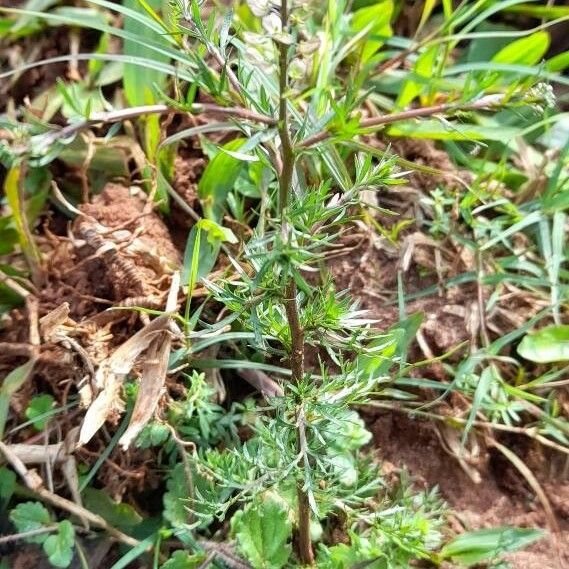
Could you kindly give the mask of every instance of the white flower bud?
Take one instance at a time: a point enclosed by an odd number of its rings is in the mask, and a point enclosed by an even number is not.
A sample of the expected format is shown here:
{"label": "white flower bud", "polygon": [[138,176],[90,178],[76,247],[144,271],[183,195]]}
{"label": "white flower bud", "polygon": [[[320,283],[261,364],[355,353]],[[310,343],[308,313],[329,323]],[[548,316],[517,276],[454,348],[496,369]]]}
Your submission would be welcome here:
{"label": "white flower bud", "polygon": [[262,18],[262,25],[267,34],[271,36],[281,33],[282,29],[282,24],[279,15],[274,13],[270,13]]}
{"label": "white flower bud", "polygon": [[297,58],[293,59],[289,66],[289,75],[292,80],[299,80],[303,79],[306,75],[307,71],[307,65],[305,60]]}
{"label": "white flower bud", "polygon": [[247,0],[247,3],[251,11],[254,15],[258,17],[262,17],[268,14],[272,4],[271,0]]}

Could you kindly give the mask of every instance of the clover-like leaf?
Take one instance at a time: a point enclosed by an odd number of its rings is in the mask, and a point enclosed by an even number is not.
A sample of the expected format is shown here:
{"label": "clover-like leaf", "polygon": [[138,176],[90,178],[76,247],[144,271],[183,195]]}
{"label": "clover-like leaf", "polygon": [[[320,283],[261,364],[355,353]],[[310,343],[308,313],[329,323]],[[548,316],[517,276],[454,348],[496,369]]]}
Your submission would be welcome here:
{"label": "clover-like leaf", "polygon": [[292,527],[285,506],[274,499],[269,499],[256,501],[250,505],[243,511],[237,512],[232,519],[232,528],[236,537],[239,551],[245,556],[255,569],[279,569],[285,565],[290,555],[291,547],[289,540],[291,536]]}
{"label": "clover-like leaf", "polygon": [[170,558],[162,565],[160,569],[194,569],[198,567],[204,562],[204,555],[191,555],[186,552],[181,550],[178,550],[173,552]]}
{"label": "clover-like leaf", "polygon": [[73,526],[67,519],[58,524],[58,529],[57,533],[48,536],[43,543],[43,548],[51,564],[56,567],[68,567],[73,557],[73,551],[75,540],[75,535]]}
{"label": "clover-like leaf", "polygon": [[[10,513],[10,518],[18,532],[28,532],[48,527],[52,525],[53,521],[48,510],[40,502],[25,502],[16,506]],[[33,543],[43,543],[47,537],[44,533],[36,536],[31,536],[25,539]]]}
{"label": "clover-like leaf", "polygon": [[41,431],[44,429],[49,418],[45,416],[52,408],[54,403],[54,399],[49,393],[33,397],[25,412],[26,417],[33,422],[33,425],[36,430]]}

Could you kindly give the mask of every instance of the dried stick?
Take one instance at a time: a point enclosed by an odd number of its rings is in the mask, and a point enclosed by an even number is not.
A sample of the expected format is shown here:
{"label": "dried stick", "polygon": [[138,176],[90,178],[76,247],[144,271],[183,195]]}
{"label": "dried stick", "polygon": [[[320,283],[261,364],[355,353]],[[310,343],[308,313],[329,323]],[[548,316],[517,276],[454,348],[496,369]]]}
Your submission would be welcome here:
{"label": "dried stick", "polygon": [[80,132],[100,124],[110,124],[153,114],[183,113],[214,113],[227,115],[263,124],[272,125],[276,124],[276,119],[240,107],[224,107],[212,104],[196,103],[188,111],[162,104],[140,106],[106,112],[94,113],[88,119],[67,125],[61,129],[42,136],[42,144],[47,147],[59,140],[65,139],[74,136]]}
{"label": "dried stick", "polygon": [[101,517],[67,499],[61,497],[56,494],[51,492],[44,487],[41,477],[33,470],[28,470],[26,466],[12,450],[9,446],[0,441],[0,451],[8,462],[22,479],[25,485],[43,501],[53,506],[66,511],[71,514],[83,519],[87,520],[94,525],[104,530],[116,540],[132,547],[138,546],[140,542],[110,525]]}

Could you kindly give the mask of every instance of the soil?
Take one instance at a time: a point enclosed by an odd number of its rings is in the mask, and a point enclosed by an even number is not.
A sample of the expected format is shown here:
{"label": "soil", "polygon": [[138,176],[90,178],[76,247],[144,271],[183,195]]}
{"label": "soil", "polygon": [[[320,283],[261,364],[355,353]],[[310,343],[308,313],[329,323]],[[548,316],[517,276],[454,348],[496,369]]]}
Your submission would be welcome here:
{"label": "soil", "polygon": [[[404,230],[398,247],[365,231],[344,238],[344,253],[328,260],[327,266],[339,290],[348,289],[381,330],[386,330],[401,319],[397,302],[398,278],[402,281],[405,293],[411,297],[430,287],[434,293],[405,302],[405,314],[423,313],[423,321],[418,336],[421,341],[414,342],[410,350],[410,362],[442,355],[462,342],[468,341],[470,347],[476,346],[481,324],[478,316],[477,289],[473,284],[444,287],[442,281],[474,268],[473,261],[465,251],[449,240],[443,240],[439,248],[419,233],[415,222]],[[548,521],[540,504],[519,473],[496,450],[485,450],[474,466],[482,482],[476,483],[455,456],[445,451],[437,424],[411,418],[401,412],[367,408],[362,412],[373,435],[373,445],[379,452],[386,475],[407,471],[416,485],[425,489],[438,486],[441,496],[451,508],[457,531],[508,525],[512,526],[548,528]],[[555,513],[560,533],[552,538],[551,533],[529,549],[508,555],[514,569],[558,569],[569,566],[569,479],[560,474],[565,468],[560,456],[544,454],[539,445],[527,446],[527,439],[506,441],[530,468],[544,489]],[[393,200],[388,190],[377,197],[377,204],[396,212],[399,219],[409,218],[416,207],[417,196],[445,182],[444,178],[417,174],[410,177],[409,188],[396,188],[399,200]],[[485,323],[491,339],[517,328],[537,309],[531,298],[518,298],[506,300],[502,307],[492,312]],[[447,155],[427,141],[400,141],[391,147],[402,156],[437,168],[456,173]],[[440,365],[432,364],[421,371],[421,376],[444,381],[450,380]],[[393,223],[392,217],[380,217],[380,222]],[[445,403],[438,412],[449,411]],[[480,291],[485,298],[488,291]],[[451,400],[449,405],[460,403]]]}
{"label": "soil", "polygon": [[[547,520],[539,503],[528,488],[521,483],[519,475],[512,471],[511,465],[501,460],[499,455],[489,453],[487,459],[478,465],[483,481],[476,485],[455,459],[445,453],[436,434],[434,425],[393,412],[367,413],[366,418],[374,436],[373,441],[382,458],[384,471],[391,472],[403,469],[407,470],[417,486],[427,489],[438,485],[442,497],[452,509],[457,531],[508,525],[522,527],[547,527]],[[556,539],[547,536],[529,549],[507,556],[515,569],[560,569],[569,565],[569,482],[563,484],[558,480],[548,479],[547,473],[534,471],[540,478],[552,504],[561,530]],[[544,470],[543,459],[538,467]]]}

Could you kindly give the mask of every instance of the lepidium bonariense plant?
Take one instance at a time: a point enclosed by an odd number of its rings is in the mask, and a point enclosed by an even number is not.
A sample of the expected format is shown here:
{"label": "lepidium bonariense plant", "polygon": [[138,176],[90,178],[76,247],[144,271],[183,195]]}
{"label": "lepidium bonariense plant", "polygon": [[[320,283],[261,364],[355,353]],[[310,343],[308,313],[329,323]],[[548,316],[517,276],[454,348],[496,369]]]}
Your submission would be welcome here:
{"label": "lepidium bonariense plant", "polygon": [[[228,498],[223,504],[209,494],[195,497],[196,514],[207,520],[212,515],[222,516],[236,503],[245,507],[231,521],[241,550],[255,566],[264,566],[246,536],[257,518],[282,529],[282,540],[268,566],[282,566],[289,557],[288,535],[293,526],[298,561],[305,566],[315,563],[313,541],[320,541],[321,521],[332,515],[343,518],[346,530],[362,522],[371,532],[380,480],[376,467],[359,452],[372,437],[350,405],[366,402],[388,370],[394,354],[394,339],[371,329],[372,324],[344,292],[336,292],[329,277],[321,285],[312,285],[306,276],[324,261],[326,252],[340,236],[360,202],[361,191],[399,182],[402,174],[396,172],[394,159],[387,158],[375,164],[370,156],[354,155],[350,174],[335,147],[302,150],[292,146],[307,126],[306,106],[297,98],[305,87],[309,56],[301,48],[303,7],[254,2],[248,5],[259,18],[267,37],[242,47],[238,39],[233,40],[240,54],[240,72],[229,81],[238,86],[239,95],[261,112],[278,115],[274,138],[253,134],[238,150],[245,160],[245,148],[270,171],[265,206],[266,215],[247,244],[243,261],[233,260],[240,277],[224,283],[206,281],[215,299],[224,304],[236,317],[241,327],[254,333],[251,349],[269,359],[286,360],[291,373],[281,396],[271,398],[253,424],[254,436],[241,446],[223,451],[209,449],[194,456],[197,475],[214,480]],[[310,350],[330,362],[335,373],[316,356],[307,368],[304,355]],[[194,31],[204,30],[194,5]],[[420,549],[428,550],[427,540],[414,535]],[[323,549],[321,564],[335,552]],[[436,521],[428,532],[436,533]]]}
{"label": "lepidium bonariense plant", "polygon": [[[214,516],[222,518],[237,504],[241,509],[231,517],[231,529],[241,552],[256,567],[280,567],[290,562],[292,532],[297,562],[304,566],[316,563],[314,544],[322,541],[323,521],[335,519],[351,539],[351,545],[319,546],[317,566],[346,567],[379,559],[377,567],[396,567],[418,557],[434,557],[433,551],[440,543],[441,504],[431,496],[420,496],[396,507],[394,518],[379,497],[382,481],[376,466],[360,450],[372,437],[351,406],[365,403],[388,380],[390,368],[400,357],[413,332],[413,324],[381,335],[345,292],[337,292],[328,276],[316,285],[310,275],[324,267],[327,251],[336,244],[361,206],[362,191],[399,183],[403,174],[388,155],[379,161],[347,149],[356,134],[376,129],[392,121],[383,117],[362,121],[357,112],[370,58],[380,45],[366,40],[366,32],[342,45],[341,15],[345,7],[343,1],[327,7],[326,26],[333,26],[330,54],[318,54],[327,76],[314,66],[317,38],[311,36],[310,3],[249,1],[245,18],[259,18],[250,26],[257,30],[230,39],[227,17],[217,40],[211,26],[203,25],[195,1],[182,26],[222,65],[221,78],[234,91],[234,97],[257,112],[276,117],[276,124],[261,132],[242,126],[244,138],[224,152],[243,161],[262,164],[261,206],[256,228],[240,259],[231,259],[239,280],[205,282],[215,299],[225,305],[239,327],[253,334],[248,356],[286,362],[290,375],[278,397],[270,397],[251,423],[252,438],[227,450],[208,449],[192,455],[196,476],[212,481],[219,490],[197,493],[191,501],[197,518],[207,522]],[[490,110],[514,101],[518,94],[478,96],[475,101],[401,113],[399,120],[459,110]],[[227,65],[229,45],[236,51],[237,71]],[[307,366],[306,353],[316,354]]]}
{"label": "lepidium bonariense plant", "polygon": [[[120,32],[124,41],[137,43],[176,62],[177,67],[149,62],[176,77],[176,99],[158,93],[170,105],[145,106],[94,116],[89,108],[82,109],[83,118],[63,129],[31,136],[32,148],[46,162],[58,153],[57,144],[99,120],[109,123],[171,109],[193,114],[209,110],[233,118],[177,133],[162,142],[156,153],[186,136],[233,129],[239,136],[217,151],[200,180],[198,190],[205,218],[195,224],[188,248],[184,276],[190,295],[199,277],[206,276],[213,260],[204,261],[201,249],[218,252],[222,242],[235,239],[221,223],[224,210],[255,228],[241,255],[228,254],[235,274],[225,281],[205,281],[213,298],[224,306],[227,317],[215,326],[234,325],[231,334],[248,340],[238,347],[244,360],[279,369],[287,378],[281,389],[273,389],[263,408],[245,404],[222,423],[222,409],[208,402],[209,392],[200,373],[191,376],[187,400],[169,410],[168,425],[146,431],[139,444],[163,444],[171,428],[197,444],[193,452],[177,449],[172,438],[164,448],[180,452],[182,460],[171,472],[165,499],[165,517],[189,549],[201,549],[194,530],[209,532],[213,520],[230,517],[230,531],[241,553],[256,568],[307,565],[341,568],[360,566],[387,568],[406,566],[412,558],[441,559],[434,552],[441,543],[442,506],[434,494],[413,494],[404,488],[390,496],[371,457],[361,451],[372,437],[352,406],[365,403],[388,383],[393,366],[401,359],[418,323],[414,318],[385,333],[379,333],[345,291],[337,291],[325,269],[327,256],[363,209],[373,207],[361,201],[364,192],[399,183],[405,174],[397,169],[398,159],[380,151],[368,153],[357,139],[396,122],[425,117],[455,115],[541,101],[539,93],[527,90],[532,81],[517,82],[504,93],[487,92],[477,83],[449,96],[449,103],[405,109],[421,89],[410,79],[395,112],[364,117],[361,109],[383,56],[379,51],[389,34],[393,3],[385,1],[353,11],[346,1],[312,2],[253,0],[238,5],[235,19],[230,11],[220,20],[195,1],[174,2],[168,23],[140,1],[153,18],[149,27],[162,29],[168,44]],[[196,345],[188,341],[202,314],[188,301],[185,318],[188,362],[200,368]],[[449,33],[486,4],[478,1],[471,9],[464,2],[445,25]],[[491,554],[513,547],[516,535],[484,537]],[[350,543],[336,543],[325,534],[336,526]],[[240,421],[251,430],[245,443],[233,432]],[[242,195],[255,197],[259,210],[247,211]],[[70,15],[45,14],[55,22],[69,23]],[[458,557],[463,546],[446,549],[448,556]],[[198,100],[197,93],[215,98],[215,104]],[[119,4],[110,8],[131,16]],[[439,57],[437,49],[420,54]],[[156,92],[166,83],[155,81]],[[141,13],[135,22],[148,22]]]}

